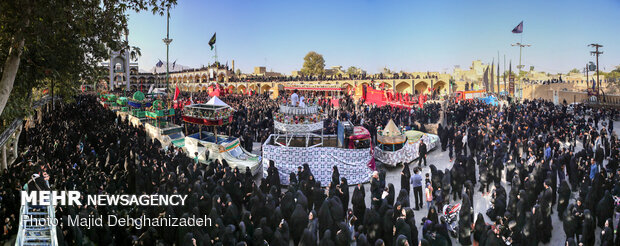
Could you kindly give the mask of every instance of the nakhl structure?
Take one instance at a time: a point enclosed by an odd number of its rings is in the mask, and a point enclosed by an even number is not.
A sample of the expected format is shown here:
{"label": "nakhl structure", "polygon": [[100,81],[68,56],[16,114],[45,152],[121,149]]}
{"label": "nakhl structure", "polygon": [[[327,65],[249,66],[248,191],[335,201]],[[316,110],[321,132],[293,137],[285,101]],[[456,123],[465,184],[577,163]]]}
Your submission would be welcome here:
{"label": "nakhl structure", "polygon": [[347,178],[349,184],[362,183],[368,181],[375,167],[370,142],[370,135],[367,130],[362,127],[354,128],[350,122],[339,122],[339,135],[323,135],[324,121],[325,116],[320,107],[313,105],[302,107],[295,107],[281,104],[279,112],[274,114],[274,125],[275,133],[270,135],[263,145],[263,172],[266,174],[270,161],[278,168],[281,184],[288,185],[290,173],[296,173],[298,167],[307,164],[310,168],[315,180],[320,181],[323,186],[327,186],[331,181],[333,166],[337,167],[341,177]]}
{"label": "nakhl structure", "polygon": [[[185,139],[185,148],[190,156],[195,156],[199,162],[206,163],[211,160],[215,160],[226,161],[231,168],[238,168],[240,172],[245,173],[247,167],[254,176],[260,171],[260,157],[247,151],[241,147],[239,139],[231,136],[217,135],[217,126],[225,125],[232,122],[234,109],[222,101],[217,97],[213,97],[205,104],[193,104],[184,107],[182,119],[187,123],[200,125],[199,132],[189,135]],[[202,126],[212,126],[214,129],[214,133],[202,131]]]}
{"label": "nakhl structure", "polygon": [[145,118],[146,114],[145,109],[152,106],[152,103],[148,100],[146,98],[144,94],[140,91],[136,91],[130,100],[128,100],[127,104],[132,108],[131,113],[131,115],[140,119]]}
{"label": "nakhl structure", "polygon": [[391,119],[384,129],[378,131],[377,141],[380,143],[375,148],[375,159],[388,166],[395,166],[401,163],[409,163],[419,157],[419,149],[420,141],[424,141],[429,151],[435,148],[440,138],[436,135],[413,130],[401,131]]}
{"label": "nakhl structure", "polygon": [[145,129],[151,138],[159,140],[162,144],[162,146],[168,146],[171,144],[179,148],[184,147],[184,140],[185,136],[181,126],[174,124],[171,120],[175,114],[175,110],[172,108],[166,108],[162,100],[157,99],[152,102],[152,106],[145,112],[146,120]]}

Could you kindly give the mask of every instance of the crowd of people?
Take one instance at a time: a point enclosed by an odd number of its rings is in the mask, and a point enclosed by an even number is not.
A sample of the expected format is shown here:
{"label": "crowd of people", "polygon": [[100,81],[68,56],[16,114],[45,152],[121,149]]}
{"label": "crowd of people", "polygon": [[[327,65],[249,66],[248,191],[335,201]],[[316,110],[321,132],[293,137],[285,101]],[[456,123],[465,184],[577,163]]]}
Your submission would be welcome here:
{"label": "crowd of people", "polygon": [[[258,181],[244,170],[231,169],[224,160],[200,165],[176,147],[163,148],[158,142],[148,141],[143,127],[133,127],[99,104],[93,96],[78,96],[75,103],[63,104],[43,116],[42,123],[23,132],[20,138],[20,146],[24,146],[17,160],[0,175],[0,225],[4,229],[0,241],[16,233],[19,219],[19,192],[35,173],[46,178],[52,190],[79,190],[89,194],[188,194],[186,206],[123,207],[119,206],[57,206],[56,217],[65,222],[68,215],[105,215],[198,217],[208,216],[213,224],[207,227],[72,227],[62,224],[57,227],[59,245],[158,245],[291,245],[391,245],[452,245],[454,241],[462,245],[535,245],[551,242],[552,230],[563,230],[566,237],[553,239],[571,245],[594,245],[596,240],[602,245],[618,245],[617,222],[613,220],[620,212],[613,198],[620,195],[619,140],[613,129],[613,120],[617,113],[612,110],[587,110],[577,107],[570,114],[567,107],[537,100],[497,107],[476,100],[446,105],[444,118],[447,123],[438,127],[442,151],[449,151],[451,162],[444,171],[431,164],[429,174],[423,175],[420,168],[409,169],[409,164],[402,166],[400,187],[387,181],[385,168],[373,173],[369,185],[357,184],[350,193],[348,181],[334,168],[329,185],[315,181],[311,166],[301,163],[297,173],[290,173],[288,187],[281,187],[277,167],[270,163],[265,176]],[[425,127],[419,122],[431,122],[440,118],[441,106],[432,104],[420,111],[362,105],[349,98],[341,99],[339,110],[327,111],[332,119],[349,119],[372,130],[392,118],[400,125]],[[272,123],[270,115],[279,105],[265,95],[245,96],[230,95],[221,98],[236,110],[234,123],[221,130],[242,136],[248,131],[248,142],[255,142]],[[461,210],[454,228],[440,213],[443,206],[460,200]],[[474,215],[474,193],[480,193],[493,199],[491,209]],[[416,218],[416,212],[427,209],[426,216]],[[563,224],[552,224],[552,216],[557,216]],[[451,240],[450,231],[456,227],[456,240]]]}
{"label": "crowd of people", "polygon": [[[376,140],[377,127],[386,125],[392,117],[397,125],[410,126],[414,129],[426,132],[425,124],[433,124],[439,121],[441,109],[441,104],[437,102],[426,102],[423,108],[415,107],[411,108],[401,107],[368,105],[362,100],[355,101],[351,96],[343,96],[338,99],[338,106],[333,105],[329,97],[322,97],[306,95],[305,100],[312,100],[306,104],[316,104],[322,108],[327,117],[324,123],[324,134],[336,134],[337,121],[350,120],[353,124],[363,126],[371,132],[371,136]],[[278,111],[282,100],[270,98],[268,94],[247,95],[233,94],[229,94],[219,97],[235,110],[232,124],[218,127],[218,132],[232,136],[240,137],[247,150],[251,150],[250,144],[254,142],[264,143],[273,131],[273,113]],[[206,92],[190,93],[182,92],[179,98],[190,98],[194,102],[206,103],[210,98]],[[194,133],[199,131],[199,125],[187,124],[188,133]],[[176,122],[181,123],[182,110],[177,110]],[[291,95],[283,94],[280,98],[287,98]]]}
{"label": "crowd of people", "polygon": [[[463,208],[469,208],[475,191],[492,197],[492,207],[485,213],[493,222],[490,227],[481,214],[474,217],[470,210],[460,213],[459,226],[459,242],[464,245],[474,244],[487,245],[504,245],[506,241],[514,245],[534,245],[551,242],[552,230],[563,228],[567,245],[593,245],[598,237],[602,245],[614,245],[614,232],[619,223],[613,223],[614,215],[619,216],[620,209],[612,197],[620,196],[620,171],[618,167],[620,141],[613,129],[613,120],[617,113],[613,110],[594,110],[585,118],[585,109],[579,108],[569,115],[567,105],[556,107],[553,103],[535,100],[500,108],[490,107],[480,101],[469,101],[457,105],[453,104],[446,109],[447,126],[438,128],[442,151],[449,151],[450,160],[455,162],[451,168],[444,171],[431,168],[435,203],[440,207],[451,199],[463,199]],[[551,224],[553,214],[563,221],[563,226]],[[597,226],[602,229],[600,235],[594,235]],[[508,190],[502,186],[502,181],[509,184]],[[476,223],[472,232],[470,225]],[[616,234],[616,246],[619,241]]]}
{"label": "crowd of people", "polygon": [[328,75],[310,76],[273,76],[251,75],[245,75],[242,77],[237,76],[229,78],[228,82],[269,82],[292,81],[323,81],[348,80],[363,80],[386,79],[438,79],[437,75],[429,73],[423,76],[411,74],[401,73],[382,73],[371,75],[363,73],[359,74],[349,74],[343,78],[342,74],[327,76]]}

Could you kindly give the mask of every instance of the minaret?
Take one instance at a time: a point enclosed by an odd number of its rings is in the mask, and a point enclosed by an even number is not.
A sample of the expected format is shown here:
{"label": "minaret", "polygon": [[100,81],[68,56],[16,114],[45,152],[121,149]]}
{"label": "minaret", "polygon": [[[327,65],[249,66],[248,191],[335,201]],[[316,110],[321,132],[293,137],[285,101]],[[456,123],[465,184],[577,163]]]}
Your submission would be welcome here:
{"label": "minaret", "polygon": [[124,55],[125,67],[124,72],[125,78],[126,90],[130,90],[130,70],[129,65],[131,56],[129,52],[128,33],[128,28],[125,32],[125,40],[127,44],[127,45],[125,48]]}

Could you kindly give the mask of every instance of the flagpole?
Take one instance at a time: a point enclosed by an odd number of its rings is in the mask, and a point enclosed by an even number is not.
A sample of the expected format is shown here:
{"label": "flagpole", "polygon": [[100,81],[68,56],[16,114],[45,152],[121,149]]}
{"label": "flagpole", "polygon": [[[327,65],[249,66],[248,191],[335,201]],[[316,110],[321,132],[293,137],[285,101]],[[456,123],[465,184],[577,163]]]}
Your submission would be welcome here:
{"label": "flagpole", "polygon": [[214,56],[215,62],[216,64],[218,62],[217,49],[217,44],[214,44],[214,48],[215,52]]}

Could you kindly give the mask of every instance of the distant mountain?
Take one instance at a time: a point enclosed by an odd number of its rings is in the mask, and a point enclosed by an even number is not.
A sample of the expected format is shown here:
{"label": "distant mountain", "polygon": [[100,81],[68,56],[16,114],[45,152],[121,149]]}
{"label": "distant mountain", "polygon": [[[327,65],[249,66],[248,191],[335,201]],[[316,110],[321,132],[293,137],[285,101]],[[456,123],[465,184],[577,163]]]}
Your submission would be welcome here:
{"label": "distant mountain", "polygon": [[[179,64],[175,64],[174,69],[173,70],[173,65],[174,64],[170,63],[169,68],[169,72],[175,72],[187,69],[190,69],[190,67]],[[164,61],[164,64],[160,67],[155,66],[148,71],[148,72],[153,73],[165,73],[166,71],[166,64]]]}

